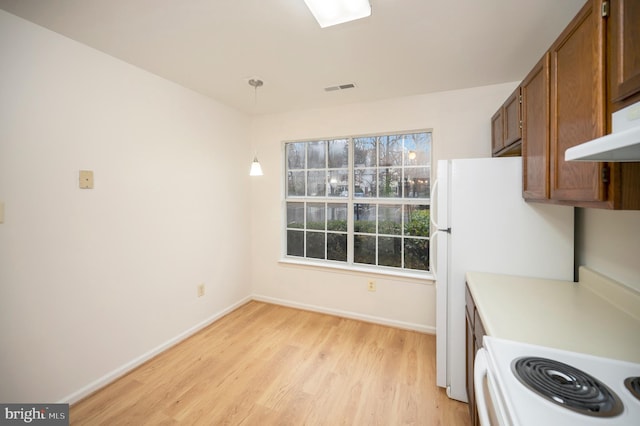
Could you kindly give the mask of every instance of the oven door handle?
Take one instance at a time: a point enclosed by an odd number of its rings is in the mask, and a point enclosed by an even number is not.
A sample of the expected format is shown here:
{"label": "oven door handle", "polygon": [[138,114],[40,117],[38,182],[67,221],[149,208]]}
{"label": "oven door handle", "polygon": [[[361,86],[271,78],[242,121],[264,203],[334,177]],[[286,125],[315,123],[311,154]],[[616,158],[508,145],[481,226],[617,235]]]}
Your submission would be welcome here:
{"label": "oven door handle", "polygon": [[480,425],[485,426],[491,426],[488,410],[488,396],[484,394],[486,388],[488,392],[488,388],[484,386],[484,381],[488,373],[486,351],[484,348],[480,348],[476,353],[474,364],[474,389]]}

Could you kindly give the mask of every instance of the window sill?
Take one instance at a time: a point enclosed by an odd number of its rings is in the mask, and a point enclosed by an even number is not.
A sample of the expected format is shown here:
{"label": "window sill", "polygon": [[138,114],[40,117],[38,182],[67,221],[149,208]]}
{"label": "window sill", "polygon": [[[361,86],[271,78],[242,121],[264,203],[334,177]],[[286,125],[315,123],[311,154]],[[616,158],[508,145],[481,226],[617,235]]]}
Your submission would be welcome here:
{"label": "window sill", "polygon": [[343,271],[346,273],[351,273],[371,275],[389,276],[411,280],[420,280],[422,284],[430,284],[435,283],[432,272],[408,271],[401,271],[390,269],[386,269],[379,267],[372,267],[336,264],[332,264],[289,258],[281,258],[278,263],[286,265],[297,266],[321,270]]}

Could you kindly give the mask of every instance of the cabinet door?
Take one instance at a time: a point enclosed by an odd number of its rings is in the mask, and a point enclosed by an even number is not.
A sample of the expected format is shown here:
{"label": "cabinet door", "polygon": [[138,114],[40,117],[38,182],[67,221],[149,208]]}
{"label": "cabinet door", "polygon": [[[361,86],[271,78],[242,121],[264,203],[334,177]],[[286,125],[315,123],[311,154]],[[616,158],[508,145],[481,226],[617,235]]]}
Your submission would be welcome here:
{"label": "cabinet door", "polygon": [[550,96],[551,138],[551,167],[550,171],[551,183],[551,199],[558,200],[595,202],[607,200],[606,188],[602,178],[605,163],[575,162],[565,162],[564,157],[566,149],[601,136],[605,134],[605,96],[604,19],[601,15],[601,0],[589,0],[578,14],[552,46],[550,50],[551,86]]}
{"label": "cabinet door", "polygon": [[473,324],[470,321],[469,315],[467,312],[466,319],[466,361],[467,367],[466,384],[469,412],[471,420],[471,425],[473,426],[478,424],[477,417],[477,412],[475,400],[474,385],[474,364],[476,348],[475,344]]}
{"label": "cabinet door", "polygon": [[506,101],[503,106],[503,116],[504,132],[503,136],[504,144],[504,148],[520,140],[522,136],[521,115],[521,106],[520,102],[521,98],[520,91],[520,87],[518,87]]}
{"label": "cabinet door", "polygon": [[[473,330],[474,334],[473,341],[473,358],[475,363],[475,356],[479,349],[483,348],[483,338],[486,334],[481,320],[477,309],[475,309],[474,319],[473,324]],[[472,410],[472,420],[474,425],[480,425],[477,407],[474,395],[474,402]]]}
{"label": "cabinet door", "polygon": [[522,82],[521,88],[522,98],[522,121],[523,125],[522,134],[523,178],[523,197],[528,200],[545,200],[549,198],[549,71],[549,53],[547,52]]}
{"label": "cabinet door", "polygon": [[613,102],[619,102],[637,94],[636,99],[640,98],[640,1],[634,0],[610,0],[608,47],[610,51],[610,64],[611,98]]}
{"label": "cabinet door", "polygon": [[500,108],[493,116],[491,120],[492,126],[492,155],[497,153],[504,147],[504,143],[503,130],[504,132],[503,119],[502,108]]}

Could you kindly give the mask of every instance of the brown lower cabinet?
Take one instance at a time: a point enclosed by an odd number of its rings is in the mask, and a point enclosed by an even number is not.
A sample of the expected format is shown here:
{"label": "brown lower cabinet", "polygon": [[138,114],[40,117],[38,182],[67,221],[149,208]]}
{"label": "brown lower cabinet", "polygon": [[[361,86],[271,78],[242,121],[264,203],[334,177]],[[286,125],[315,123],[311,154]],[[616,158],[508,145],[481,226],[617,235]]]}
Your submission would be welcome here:
{"label": "brown lower cabinet", "polygon": [[472,426],[479,426],[479,421],[474,389],[474,366],[475,356],[477,352],[482,346],[482,338],[486,333],[471,295],[467,286],[465,295],[466,301],[466,369],[466,387],[469,404],[471,423]]}

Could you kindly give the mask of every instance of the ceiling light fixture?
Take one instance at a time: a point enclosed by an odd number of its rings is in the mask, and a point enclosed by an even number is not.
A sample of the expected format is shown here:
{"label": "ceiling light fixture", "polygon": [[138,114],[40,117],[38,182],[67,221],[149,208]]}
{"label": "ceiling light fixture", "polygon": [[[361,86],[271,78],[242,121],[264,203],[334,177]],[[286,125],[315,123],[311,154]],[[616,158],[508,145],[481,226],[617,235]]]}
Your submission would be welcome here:
{"label": "ceiling light fixture", "polygon": [[[257,154],[256,154],[251,165],[249,176],[262,176],[263,172],[260,164],[257,158]],[[264,84],[262,80],[255,78],[251,78],[253,79],[248,80],[248,84],[254,88],[254,103],[257,103],[257,90],[259,86],[260,88]]]}
{"label": "ceiling light fixture", "polygon": [[252,162],[249,175],[252,176],[262,176],[263,172],[260,164],[258,160],[256,156],[258,155],[254,156],[253,162]]}
{"label": "ceiling light fixture", "polygon": [[310,10],[319,24],[321,28],[327,27],[367,17],[371,15],[371,8],[369,0],[304,0],[307,6]]}

